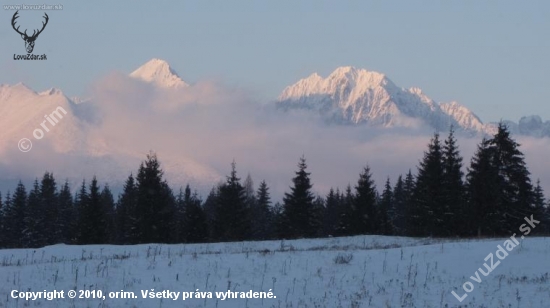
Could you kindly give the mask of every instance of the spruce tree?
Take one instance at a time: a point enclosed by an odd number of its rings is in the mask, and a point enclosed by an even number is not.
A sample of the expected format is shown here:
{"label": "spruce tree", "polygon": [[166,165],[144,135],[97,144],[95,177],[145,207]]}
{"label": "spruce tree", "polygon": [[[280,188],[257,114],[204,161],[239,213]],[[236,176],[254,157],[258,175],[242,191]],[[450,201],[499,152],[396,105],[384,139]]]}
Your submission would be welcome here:
{"label": "spruce tree", "polygon": [[100,189],[99,185],[95,176],[94,176],[89,186],[88,196],[88,203],[85,208],[87,211],[85,216],[88,223],[89,227],[84,237],[89,239],[84,243],[89,244],[101,244],[106,243],[106,214],[102,206],[101,201],[101,196]]}
{"label": "spruce tree", "polygon": [[42,212],[43,209],[39,181],[35,179],[33,186],[28,195],[25,219],[24,243],[25,247],[34,248],[45,246],[46,239],[43,228],[44,224],[44,216]]}
{"label": "spruce tree", "polygon": [[75,209],[73,202],[73,198],[71,192],[68,181],[66,181],[62,187],[59,193],[58,198],[58,204],[59,214],[56,220],[56,230],[57,228],[59,242],[68,244],[72,244],[76,242],[76,230],[78,221]]}
{"label": "spruce tree", "polygon": [[339,198],[338,193],[335,192],[333,188],[331,188],[325,199],[325,207],[323,223],[323,236],[336,236],[341,214],[341,210],[339,202]]}
{"label": "spruce tree", "polygon": [[115,229],[115,204],[113,195],[108,184],[105,184],[100,194],[100,206],[104,215],[105,232],[104,239],[105,243],[115,243],[116,238]]}
{"label": "spruce tree", "polygon": [[160,231],[160,237],[164,243],[177,243],[177,223],[178,223],[176,215],[177,210],[176,205],[176,200],[172,190],[167,182],[164,180],[162,183],[161,188],[160,203],[164,205],[162,210],[159,214],[160,220],[166,222],[166,224]]}
{"label": "spruce tree", "polygon": [[256,194],[255,201],[252,211],[252,216],[253,218],[252,222],[253,238],[256,240],[265,240],[269,239],[273,237],[273,219],[271,209],[270,211],[271,199],[269,189],[265,181],[262,181],[259,186],[258,190]]}
{"label": "spruce tree", "polygon": [[498,173],[499,179],[498,184],[502,196],[498,217],[499,234],[503,235],[512,233],[517,230],[518,226],[524,221],[524,217],[529,216],[533,213],[533,188],[530,178],[530,174],[527,169],[523,154],[519,149],[519,144],[511,138],[509,130],[504,124],[500,123],[497,132],[494,137],[488,140],[488,145],[492,155],[492,161]]}
{"label": "spruce tree", "polygon": [[[176,225],[175,229],[176,235],[177,233],[176,239],[178,243],[182,243],[185,242],[183,232],[184,210],[185,207],[184,202],[185,197],[184,194],[182,187],[180,187],[179,192],[177,196],[175,196],[176,200],[175,202],[176,206],[176,215],[174,218],[176,221]],[[190,190],[189,193],[190,195]]]}
{"label": "spruce tree", "polygon": [[355,207],[354,203],[355,201],[355,197],[352,191],[351,185],[347,185],[345,193],[339,193],[338,188],[336,195],[337,195],[338,203],[340,204],[341,212],[337,230],[337,234],[340,236],[348,236],[357,234],[354,228],[354,220]]}
{"label": "spruce tree", "polygon": [[283,205],[279,202],[276,202],[273,206],[271,210],[271,212],[273,219],[274,238],[278,239],[282,239],[287,237],[287,231],[286,227],[287,225],[286,218],[285,218]]}
{"label": "spruce tree", "polygon": [[161,170],[159,161],[154,153],[150,153],[145,161],[141,164],[136,178],[137,184],[136,219],[138,243],[169,243],[174,241],[174,218],[176,210],[174,197],[167,183],[163,179],[163,171]]}
{"label": "spruce tree", "polygon": [[307,167],[305,158],[301,156],[298,166],[298,171],[295,172],[296,176],[292,179],[293,185],[289,188],[291,189],[290,193],[285,193],[283,201],[286,236],[290,238],[298,238],[313,237],[317,232],[316,219],[314,211],[314,197],[311,191],[312,189],[312,185],[309,176],[311,175],[306,171]]}
{"label": "spruce tree", "polygon": [[370,167],[366,166],[360,176],[357,184],[355,188],[355,194],[352,203],[352,213],[348,216],[351,221],[350,225],[351,231],[351,235],[364,234],[380,234],[380,218],[377,206],[377,196],[376,187],[370,171]]}
{"label": "spruce tree", "polygon": [[116,209],[116,216],[115,220],[116,224],[116,242],[119,244],[133,244],[138,243],[137,216],[136,208],[137,198],[137,189],[133,175],[131,173],[125,182],[122,194],[118,198]]}
{"label": "spruce tree", "polygon": [[198,197],[196,193],[191,194],[191,190],[188,184],[185,189],[185,192],[182,196],[182,205],[183,213],[180,238],[184,243],[204,243],[208,238],[208,227],[206,215],[201,205],[201,201]]}
{"label": "spruce tree", "polygon": [[405,225],[407,206],[407,198],[405,190],[405,184],[401,175],[400,175],[397,180],[393,190],[393,201],[390,213],[391,224],[395,235],[405,235]]}
{"label": "spruce tree", "polygon": [[77,194],[75,198],[75,203],[77,211],[78,217],[78,223],[77,230],[75,235],[77,239],[76,242],[80,245],[89,244],[89,231],[95,227],[91,225],[88,218],[90,215],[89,205],[90,203],[89,198],[88,191],[86,187],[86,180],[82,180],[82,184],[80,185],[80,189]]}
{"label": "spruce tree", "polygon": [[43,177],[40,188],[41,210],[41,214],[43,217],[42,222],[38,227],[38,231],[44,234],[44,242],[39,246],[56,244],[60,242],[61,238],[60,230],[57,226],[56,223],[59,216],[59,209],[57,185],[52,173],[46,172]]}
{"label": "spruce tree", "polygon": [[242,241],[250,238],[251,224],[250,209],[246,197],[244,187],[241,185],[240,180],[237,176],[236,165],[234,161],[231,165],[232,170],[226,181],[220,188],[217,200],[214,225],[214,235],[216,240],[223,241]]}
{"label": "spruce tree", "polygon": [[79,238],[78,243],[83,245],[90,244],[103,244],[107,243],[107,215],[101,201],[101,192],[95,176],[94,175],[89,187],[89,192],[86,192],[84,182],[79,196],[80,204]]}
{"label": "spruce tree", "polygon": [[415,179],[410,169],[405,178],[404,185],[405,194],[406,194],[408,198],[412,200],[413,193],[415,188]]}
{"label": "spruce tree", "polygon": [[411,214],[409,217],[409,224],[412,236],[442,236],[446,227],[444,217],[445,210],[444,208],[445,196],[442,185],[444,172],[442,161],[442,151],[439,139],[439,134],[435,133],[428,146],[428,149],[419,165],[411,207]]}
{"label": "spruce tree", "polygon": [[499,232],[500,227],[499,212],[499,207],[502,202],[502,196],[500,188],[500,184],[501,180],[493,160],[493,149],[489,147],[489,141],[485,139],[478,145],[478,148],[471,161],[466,178],[466,186],[468,203],[465,218],[467,230],[472,230],[465,235],[476,236],[496,236]]}
{"label": "spruce tree", "polygon": [[452,125],[448,137],[444,143],[442,155],[443,163],[443,174],[442,189],[444,202],[443,205],[443,226],[441,235],[452,236],[464,235],[468,233],[464,225],[465,197],[465,191],[463,179],[462,164],[463,159],[460,154]]}
{"label": "spruce tree", "polygon": [[323,197],[319,195],[317,195],[314,200],[313,202],[313,206],[311,216],[311,223],[313,232],[314,232],[312,236],[315,237],[322,237],[323,235],[322,225],[324,216],[325,214],[325,201]]}
{"label": "spruce tree", "polygon": [[380,222],[379,229],[379,234],[385,235],[389,235],[393,234],[393,230],[390,217],[392,217],[395,215],[395,211],[393,210],[394,204],[393,206],[394,200],[393,193],[389,178],[387,178],[382,195],[379,201],[379,224]]}
{"label": "spruce tree", "polygon": [[216,238],[215,231],[215,223],[217,212],[218,199],[220,192],[220,188],[224,183],[218,183],[217,185],[213,186],[208,195],[203,205],[203,209],[205,214],[208,227],[208,239],[213,242]]}
{"label": "spruce tree", "polygon": [[27,195],[25,187],[20,180],[12,198],[8,197],[2,211],[3,213],[3,228],[2,228],[4,239],[4,247],[15,248],[24,248],[25,216],[27,199]]}
{"label": "spruce tree", "polygon": [[405,178],[404,183],[403,189],[405,214],[403,221],[404,226],[403,230],[403,234],[409,236],[413,236],[414,232],[413,228],[409,225],[410,219],[408,218],[414,214],[414,209],[412,204],[414,189],[415,191],[415,179],[411,172],[410,168]]}

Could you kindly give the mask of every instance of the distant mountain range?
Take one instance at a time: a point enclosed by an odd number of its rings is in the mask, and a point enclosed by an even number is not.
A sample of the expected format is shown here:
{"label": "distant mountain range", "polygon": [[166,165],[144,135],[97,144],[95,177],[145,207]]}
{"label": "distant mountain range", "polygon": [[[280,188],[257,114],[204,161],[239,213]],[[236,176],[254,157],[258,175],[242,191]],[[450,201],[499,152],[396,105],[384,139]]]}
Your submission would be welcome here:
{"label": "distant mountain range", "polygon": [[[78,183],[86,172],[97,175],[113,185],[121,185],[130,171],[134,171],[149,149],[131,150],[120,147],[108,138],[109,131],[102,130],[99,134],[91,128],[98,123],[90,120],[96,98],[68,98],[61,90],[53,88],[39,93],[21,83],[13,85],[0,84],[0,182],[11,175],[13,180],[18,180],[20,170],[29,170],[32,163],[36,164],[36,169],[53,171],[49,165],[17,151],[17,142],[22,138],[32,138],[33,131],[40,127],[50,113],[60,106],[67,113],[55,128],[55,133],[46,133],[38,148],[45,147],[60,160],[65,160],[62,176]],[[326,121],[333,124],[384,128],[401,127],[412,129],[424,127],[445,133],[451,124],[459,131],[471,135],[490,134],[495,131],[496,123],[483,123],[475,113],[457,102],[439,103],[431,99],[418,88],[404,89],[396,85],[384,74],[351,67],[339,67],[326,78],[313,74],[284,89],[273,104],[285,112],[297,110],[319,114]],[[178,153],[162,153],[162,161],[167,177],[179,186],[190,182],[207,187],[224,178],[223,173],[209,165],[199,163],[197,157],[184,157]],[[131,73],[129,77],[144,81],[160,91],[186,91],[194,86],[183,81],[167,62],[159,59],[152,59]],[[522,117],[519,122],[505,121],[514,134],[538,137],[550,137],[550,121],[543,122],[540,116]],[[174,92],[176,99],[183,92]],[[144,142],[143,147],[149,147],[148,143]],[[24,159],[19,162],[15,158]]]}
{"label": "distant mountain range", "polygon": [[[397,127],[414,128],[426,125],[437,131],[448,131],[451,124],[457,129],[469,134],[491,134],[495,132],[498,123],[485,123],[471,110],[457,102],[441,103],[431,99],[418,88],[405,89],[395,85],[385,74],[347,66],[338,68],[325,78],[315,73],[284,89],[277,100],[278,106],[285,110],[309,110],[320,114],[328,121],[334,123],[372,126],[379,127]],[[550,121],[543,122],[540,116],[521,117],[518,124],[512,121],[502,121],[510,127],[511,133],[536,137],[550,137]]]}

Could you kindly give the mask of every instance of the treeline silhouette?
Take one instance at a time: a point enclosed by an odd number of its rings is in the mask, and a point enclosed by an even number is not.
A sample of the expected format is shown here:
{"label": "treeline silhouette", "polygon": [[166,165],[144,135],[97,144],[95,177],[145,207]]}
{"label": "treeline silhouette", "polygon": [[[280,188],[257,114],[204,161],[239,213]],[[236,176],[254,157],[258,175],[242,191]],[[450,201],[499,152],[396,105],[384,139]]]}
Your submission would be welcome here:
{"label": "treeline silhouette", "polygon": [[263,180],[256,190],[250,175],[243,181],[238,177],[235,162],[225,182],[214,186],[204,201],[188,186],[175,194],[165,180],[157,157],[152,152],[141,164],[135,176],[131,174],[126,180],[123,191],[116,200],[107,184],[100,188],[95,176],[89,183],[84,180],[74,197],[67,182],[59,187],[52,173],[46,172],[41,180],[36,179],[30,191],[20,182],[13,193],[7,192],[0,200],[0,248],[40,247],[57,243],[78,244],[200,243],[207,242],[305,238],[367,234],[444,237],[484,237],[507,236],[517,232],[526,217],[541,221],[534,233],[541,234],[550,232],[550,214],[540,183],[533,184],[518,143],[512,139],[506,126],[500,124],[497,132],[491,139],[482,139],[464,175],[462,159],[452,127],[446,140],[441,141],[439,134],[435,133],[414,174],[410,171],[391,184],[389,177],[380,193],[377,189],[368,166],[363,168],[354,187],[331,189],[325,197],[314,195],[305,157],[301,157],[291,185],[281,203],[272,204],[268,184]]}

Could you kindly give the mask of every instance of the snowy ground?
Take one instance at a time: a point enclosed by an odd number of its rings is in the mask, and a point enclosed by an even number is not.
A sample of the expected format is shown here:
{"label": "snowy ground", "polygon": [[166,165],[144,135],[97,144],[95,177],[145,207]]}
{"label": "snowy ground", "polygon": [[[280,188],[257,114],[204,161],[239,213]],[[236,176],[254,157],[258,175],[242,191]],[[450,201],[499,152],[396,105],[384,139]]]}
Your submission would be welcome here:
{"label": "snowy ground", "polygon": [[[498,259],[495,253],[506,239],[477,240],[460,241],[373,236],[307,240],[188,245],[83,246],[56,245],[42,249],[0,250],[0,307],[435,307],[548,307],[550,303],[550,238],[527,237],[502,260]],[[64,298],[50,301],[45,299],[29,300],[11,298],[14,290],[23,292],[64,291]],[[276,298],[224,299],[216,298],[216,292],[227,294],[228,290],[240,292],[271,292]],[[178,300],[142,298],[142,291],[180,292]],[[485,271],[484,260],[491,253],[495,254],[493,263],[501,262],[487,277],[479,273],[478,267]],[[69,290],[77,290],[77,295],[97,296],[100,289],[105,299],[68,299]],[[197,289],[201,292],[211,292],[212,298],[183,300],[183,291],[194,296]],[[459,297],[466,293],[462,285],[469,281],[474,288],[461,303],[450,293],[454,290]],[[134,292],[135,298],[117,299],[109,298],[109,292]]]}

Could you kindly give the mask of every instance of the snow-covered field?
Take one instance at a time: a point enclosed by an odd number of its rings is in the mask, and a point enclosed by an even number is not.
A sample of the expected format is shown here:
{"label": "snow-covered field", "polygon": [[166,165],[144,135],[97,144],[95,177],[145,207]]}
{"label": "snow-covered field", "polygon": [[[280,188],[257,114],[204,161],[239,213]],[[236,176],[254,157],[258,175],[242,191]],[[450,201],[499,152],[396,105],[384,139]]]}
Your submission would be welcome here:
{"label": "snow-covered field", "polygon": [[[90,246],[73,246],[57,245],[42,249],[0,250],[0,307],[439,307],[550,307],[550,238],[527,237],[502,260],[497,258],[496,252],[506,239],[452,241],[448,240],[373,236],[306,240],[186,245]],[[14,299],[15,291],[23,292],[64,291],[64,299],[36,300]],[[259,292],[265,296],[272,294],[275,298],[216,298],[218,291],[226,295],[228,290],[239,292]],[[143,298],[142,292],[153,290],[157,292],[167,291],[178,292],[178,300]],[[484,260],[491,252],[494,256],[494,270],[486,276],[479,274],[478,267],[485,271]],[[462,286],[469,281],[474,288],[460,304],[451,291],[462,297],[465,292]],[[110,292],[134,292],[132,298],[121,299],[109,298]],[[68,299],[69,290],[77,290],[77,296],[102,297],[106,299]],[[182,296],[202,297],[212,291],[211,298],[188,298],[183,301]],[[118,293],[128,297],[131,293]]]}

